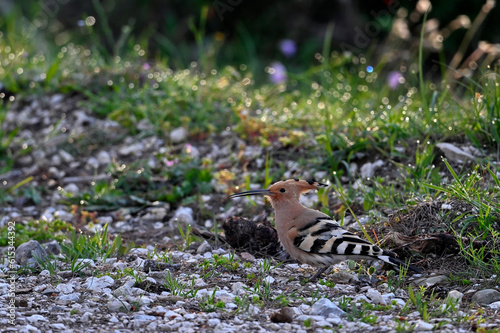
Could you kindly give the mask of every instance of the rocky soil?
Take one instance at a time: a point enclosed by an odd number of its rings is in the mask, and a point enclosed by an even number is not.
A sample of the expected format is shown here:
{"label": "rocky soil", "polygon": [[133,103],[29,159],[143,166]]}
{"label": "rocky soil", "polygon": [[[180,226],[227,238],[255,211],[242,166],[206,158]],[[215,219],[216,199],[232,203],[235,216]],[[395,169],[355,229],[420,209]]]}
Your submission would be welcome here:
{"label": "rocky soil", "polygon": [[[428,263],[434,260],[449,261],[455,257],[429,256],[418,263],[426,272],[421,275],[408,275],[401,284],[396,276],[386,277],[378,263],[373,263],[377,271],[349,270],[346,263],[337,266],[319,282],[303,283],[304,278],[312,274],[312,268],[295,262],[263,257],[258,253],[236,251],[220,240],[190,241],[179,236],[178,225],[189,224],[201,229],[221,225],[229,217],[247,214],[242,201],[228,202],[226,196],[244,182],[245,177],[263,173],[266,152],[261,146],[248,144],[230,130],[199,140],[191,140],[183,128],[174,129],[165,139],[154,134],[154,126],[147,121],[140,121],[133,136],[116,122],[90,114],[81,96],[55,95],[17,102],[7,114],[3,126],[8,130],[21,129],[12,144],[15,160],[12,170],[0,176],[0,190],[6,191],[25,180],[35,191],[13,196],[0,205],[0,228],[12,223],[25,226],[35,219],[46,222],[66,221],[85,234],[99,231],[107,223],[109,235],[121,234],[125,243],[132,241],[143,248],[135,248],[125,255],[65,261],[61,251],[61,242],[29,241],[18,247],[11,268],[17,271],[14,299],[9,294],[12,289],[8,247],[3,248],[0,278],[0,328],[6,332],[132,332],[136,331],[223,332],[316,332],[325,331],[354,332],[368,331],[379,332],[427,331],[460,332],[494,329],[500,326],[500,287],[493,284],[497,277],[486,280],[471,276],[466,286],[450,279],[448,272]],[[71,200],[88,192],[98,181],[111,182],[122,169],[137,168],[137,174],[151,170],[169,169],[180,162],[174,157],[209,159],[218,175],[209,182],[214,191],[199,196],[198,201],[182,200],[172,203],[132,195],[120,197],[120,201],[100,201],[81,207]],[[312,168],[297,160],[297,153],[274,147],[279,152],[275,158],[275,168],[285,167],[285,177],[325,179],[326,172]],[[351,165],[364,177],[390,173],[391,163],[365,156],[359,165]],[[440,147],[449,159],[464,161],[477,158],[481,154],[470,148],[452,145]],[[411,299],[409,284],[417,294],[421,285],[436,296],[426,310]],[[269,214],[270,210],[261,199],[256,199],[255,218],[262,221],[262,212]],[[179,180],[162,178],[154,174],[154,182],[167,188]],[[318,196],[314,193],[304,197],[304,205],[317,205]],[[39,268],[35,256],[50,266]],[[15,319],[10,318],[11,309],[15,309]],[[370,217],[366,213],[360,220],[367,221]]]}

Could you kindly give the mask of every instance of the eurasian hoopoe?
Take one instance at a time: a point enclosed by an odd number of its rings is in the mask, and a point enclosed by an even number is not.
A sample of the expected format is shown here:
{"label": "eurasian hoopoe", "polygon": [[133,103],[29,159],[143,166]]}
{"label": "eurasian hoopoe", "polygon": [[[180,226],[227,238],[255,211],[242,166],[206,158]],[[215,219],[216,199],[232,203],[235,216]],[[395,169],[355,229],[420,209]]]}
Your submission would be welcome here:
{"label": "eurasian hoopoe", "polygon": [[[274,209],[276,226],[279,238],[285,249],[293,258],[312,266],[321,267],[316,274],[309,279],[311,281],[317,278],[330,266],[348,259],[378,259],[397,266],[405,266],[404,262],[396,258],[394,253],[380,248],[344,229],[331,217],[319,211],[304,207],[299,200],[300,194],[328,185],[317,182],[294,179],[290,179],[275,183],[265,190],[254,190],[233,194],[230,198],[253,195],[264,195],[268,197]],[[419,269],[410,265],[409,269],[421,273]]]}

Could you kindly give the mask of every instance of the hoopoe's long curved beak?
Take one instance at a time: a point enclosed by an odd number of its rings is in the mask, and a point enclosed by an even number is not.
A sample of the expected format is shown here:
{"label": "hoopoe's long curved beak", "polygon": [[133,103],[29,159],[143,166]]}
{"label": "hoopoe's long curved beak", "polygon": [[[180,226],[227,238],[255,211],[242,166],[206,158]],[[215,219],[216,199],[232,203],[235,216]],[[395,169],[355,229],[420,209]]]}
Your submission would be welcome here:
{"label": "hoopoe's long curved beak", "polygon": [[234,198],[243,196],[258,195],[272,195],[273,193],[267,189],[263,190],[253,190],[237,193],[234,194],[229,196],[229,198]]}

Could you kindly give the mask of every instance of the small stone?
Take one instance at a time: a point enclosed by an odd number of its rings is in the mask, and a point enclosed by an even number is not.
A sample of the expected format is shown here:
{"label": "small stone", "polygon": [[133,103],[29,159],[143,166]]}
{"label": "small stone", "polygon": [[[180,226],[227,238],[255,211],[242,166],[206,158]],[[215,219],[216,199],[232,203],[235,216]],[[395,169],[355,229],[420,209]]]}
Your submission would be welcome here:
{"label": "small stone", "polygon": [[421,278],[417,279],[411,283],[411,285],[416,286],[421,286],[430,287],[445,281],[448,279],[445,275],[435,275],[437,276],[433,276],[426,278]]}
{"label": "small stone", "polygon": [[484,289],[486,290],[481,290],[477,292],[472,296],[471,301],[473,303],[475,303],[481,305],[488,305],[494,302],[500,301],[500,292],[494,289]]}
{"label": "small stone", "polygon": [[57,209],[53,214],[54,218],[67,222],[70,222],[74,220],[74,215],[61,209]]}
{"label": "small stone", "polygon": [[157,318],[157,317],[149,315],[140,314],[136,314],[134,317],[134,320],[145,321],[149,321],[156,320]]}
{"label": "small stone", "polygon": [[221,300],[226,303],[230,302],[234,302],[235,298],[235,295],[225,290],[217,290],[215,293],[215,297],[217,300]]}
{"label": "small stone", "polygon": [[234,303],[226,303],[225,306],[225,308],[232,310],[233,309],[235,309],[239,306]]}
{"label": "small stone", "polygon": [[395,305],[402,308],[406,305],[406,302],[403,300],[399,298],[395,298],[391,300],[391,304],[394,305]]}
{"label": "small stone", "polygon": [[[55,167],[56,166],[50,166],[48,170],[48,176],[54,179],[60,179],[64,176],[64,172]],[[53,160],[52,164],[54,165],[58,165],[58,163],[55,163]]]}
{"label": "small stone", "polygon": [[208,325],[211,326],[215,326],[219,324],[220,324],[221,320],[220,322],[220,319],[214,318],[208,320]]}
{"label": "small stone", "polygon": [[152,322],[146,326],[146,332],[156,332],[160,331],[158,329],[158,324],[154,321]]}
{"label": "small stone", "polygon": [[391,292],[392,293],[387,293],[382,295],[382,296],[384,299],[386,303],[390,303],[392,299],[396,298],[395,297],[395,294]]}
{"label": "small stone", "polygon": [[420,320],[416,323],[415,330],[416,331],[431,331],[434,329],[434,325],[421,320]]}
{"label": "small stone", "polygon": [[370,162],[366,163],[361,167],[360,172],[362,178],[371,178],[374,174],[376,170],[385,164],[384,161],[380,160],[378,160],[372,163]]}
{"label": "small stone", "polygon": [[105,288],[113,285],[114,283],[114,279],[109,276],[106,275],[98,278],[94,277],[87,278],[86,282],[82,285],[83,287],[96,292],[100,292]]}
{"label": "small stone", "polygon": [[70,163],[74,161],[74,157],[70,154],[64,150],[59,150],[59,156],[60,156],[62,161],[66,163]]}
{"label": "small stone", "polygon": [[330,327],[334,326],[328,321],[324,320],[320,320],[320,321],[315,322],[315,326],[318,327],[322,327],[320,328],[326,327]]}
{"label": "small stone", "polygon": [[122,286],[112,291],[112,295],[116,296],[115,297],[131,295],[133,293],[132,288],[135,283],[135,281],[133,280],[129,280]]}
{"label": "small stone", "polygon": [[92,170],[98,169],[99,167],[99,163],[98,159],[94,157],[89,157],[86,163],[86,168]]}
{"label": "small stone", "polygon": [[109,153],[105,151],[100,151],[97,155],[97,159],[100,165],[104,165],[105,166],[111,163],[111,158]]}
{"label": "small stone", "polygon": [[85,322],[89,322],[91,321],[92,313],[88,312],[86,312],[80,317],[81,321]]}
{"label": "small stone", "polygon": [[68,184],[63,188],[65,192],[70,193],[75,195],[79,193],[80,190],[76,184],[72,183]]}
{"label": "small stone", "polygon": [[337,326],[341,324],[342,319],[339,316],[331,315],[325,320],[332,324]]}
{"label": "small stone", "polygon": [[29,317],[26,317],[26,320],[31,323],[37,323],[39,321],[47,321],[47,319],[40,315],[36,314]]}
{"label": "small stone", "polygon": [[28,324],[23,327],[29,332],[40,332],[40,330],[33,326],[29,324]]}
{"label": "small stone", "polygon": [[491,303],[487,306],[489,306],[489,308],[496,310],[500,309],[500,301],[496,301],[496,302]]}
{"label": "small stone", "polygon": [[122,156],[130,156],[128,155],[137,156],[141,156],[144,150],[144,145],[140,142],[136,142],[136,143],[128,145],[122,146],[122,147],[118,149],[118,153]]}
{"label": "small stone", "polygon": [[178,317],[180,317],[182,316],[178,313],[171,310],[168,310],[165,314],[164,316],[165,320],[171,320]]}
{"label": "small stone", "polygon": [[256,260],[255,257],[251,254],[247,252],[242,252],[240,255],[243,260],[250,262],[254,262]]}
{"label": "small stone", "polygon": [[176,223],[181,222],[192,224],[194,223],[193,210],[193,208],[180,206],[175,212],[173,218],[170,220]]}
{"label": "small stone", "polygon": [[406,152],[406,148],[402,146],[395,146],[394,149],[396,151],[399,153],[404,154]]}
{"label": "small stone", "polygon": [[267,276],[262,280],[265,282],[269,284],[271,284],[276,280],[271,276]]}
{"label": "small stone", "polygon": [[453,290],[449,292],[447,296],[448,299],[452,299],[457,302],[458,306],[459,305],[462,303],[462,299],[464,295],[464,294],[456,290]]}
{"label": "small stone", "polygon": [[62,94],[53,94],[50,99],[50,103],[52,106],[56,106],[61,102],[63,101],[64,97],[64,95]]}
{"label": "small stone", "polygon": [[336,305],[333,302],[326,298],[323,298],[319,300],[312,306],[310,314],[313,315],[317,315],[325,317],[327,317],[331,314],[333,314],[337,316],[341,316],[345,315],[345,312]]}
{"label": "small stone", "polygon": [[112,299],[108,304],[108,310],[114,312],[126,312],[130,310],[131,309],[131,305],[127,302],[125,301],[121,301],[117,299]]}
{"label": "small stone", "polygon": [[58,296],[57,299],[63,301],[62,303],[64,303],[68,304],[72,302],[76,302],[80,301],[81,293],[70,293],[72,294],[62,295]]}
{"label": "small stone", "polygon": [[74,288],[74,286],[70,283],[61,283],[56,286],[55,291],[59,293],[65,294],[69,294],[73,292]]}
{"label": "small stone", "polygon": [[441,206],[441,209],[444,210],[451,210],[453,208],[451,204],[447,203],[443,203]]}
{"label": "small stone", "polygon": [[293,320],[294,311],[292,309],[288,307],[283,307],[279,312],[275,312],[270,316],[270,320],[275,323],[291,323]]}
{"label": "small stone", "polygon": [[372,288],[369,288],[367,292],[367,296],[373,303],[378,304],[386,305],[386,301],[385,300],[382,296],[381,293],[376,290]]}
{"label": "small stone", "polygon": [[210,251],[211,249],[211,245],[205,240],[199,245],[196,251],[197,253],[202,254]]}
{"label": "small stone", "polygon": [[187,138],[188,132],[185,128],[181,127],[174,129],[170,134],[170,140],[174,143],[179,143],[183,141]]}
{"label": "small stone", "polygon": [[61,248],[59,244],[56,240],[54,240],[43,244],[42,246],[46,249],[47,252],[52,254],[57,255],[61,253]]}
{"label": "small stone", "polygon": [[205,228],[210,229],[213,227],[213,221],[209,220],[206,220],[204,224]]}
{"label": "small stone", "polygon": [[66,328],[66,326],[62,323],[54,323],[50,324],[50,327],[58,330],[65,330]]}
{"label": "small stone", "polygon": [[443,142],[435,145],[444,153],[444,154],[447,159],[454,162],[462,164],[463,163],[468,160],[475,160],[475,157],[461,149],[452,144]]}
{"label": "small stone", "polygon": [[31,240],[18,246],[15,252],[15,257],[18,264],[22,266],[27,266],[34,267],[36,263],[40,260],[44,262],[48,260],[48,256],[46,250],[40,245],[39,241]]}
{"label": "small stone", "polygon": [[343,284],[350,284],[354,282],[357,282],[358,280],[357,276],[354,275],[347,272],[341,271],[339,272],[335,272],[335,273],[328,276],[329,280],[330,280],[336,283]]}
{"label": "small stone", "polygon": [[244,291],[246,287],[246,285],[241,282],[235,282],[231,287],[232,291],[237,294],[241,293],[240,292],[240,291]]}
{"label": "small stone", "polygon": [[113,217],[111,216],[100,216],[97,218],[97,222],[101,225],[109,224],[113,222]]}
{"label": "small stone", "polygon": [[146,214],[142,216],[142,219],[150,221],[162,221],[168,213],[168,209],[165,207],[151,207]]}

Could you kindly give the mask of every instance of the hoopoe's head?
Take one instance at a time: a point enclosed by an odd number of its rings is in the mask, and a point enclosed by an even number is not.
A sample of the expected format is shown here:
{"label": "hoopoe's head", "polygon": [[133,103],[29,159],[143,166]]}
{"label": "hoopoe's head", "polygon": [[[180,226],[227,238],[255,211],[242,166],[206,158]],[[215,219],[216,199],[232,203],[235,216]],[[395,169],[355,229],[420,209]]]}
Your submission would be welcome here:
{"label": "hoopoe's head", "polygon": [[253,190],[234,194],[229,197],[232,198],[253,195],[266,195],[275,209],[280,203],[289,202],[299,202],[299,196],[303,193],[323,187],[327,187],[328,185],[314,181],[310,181],[295,179],[289,179],[274,183],[266,190]]}

